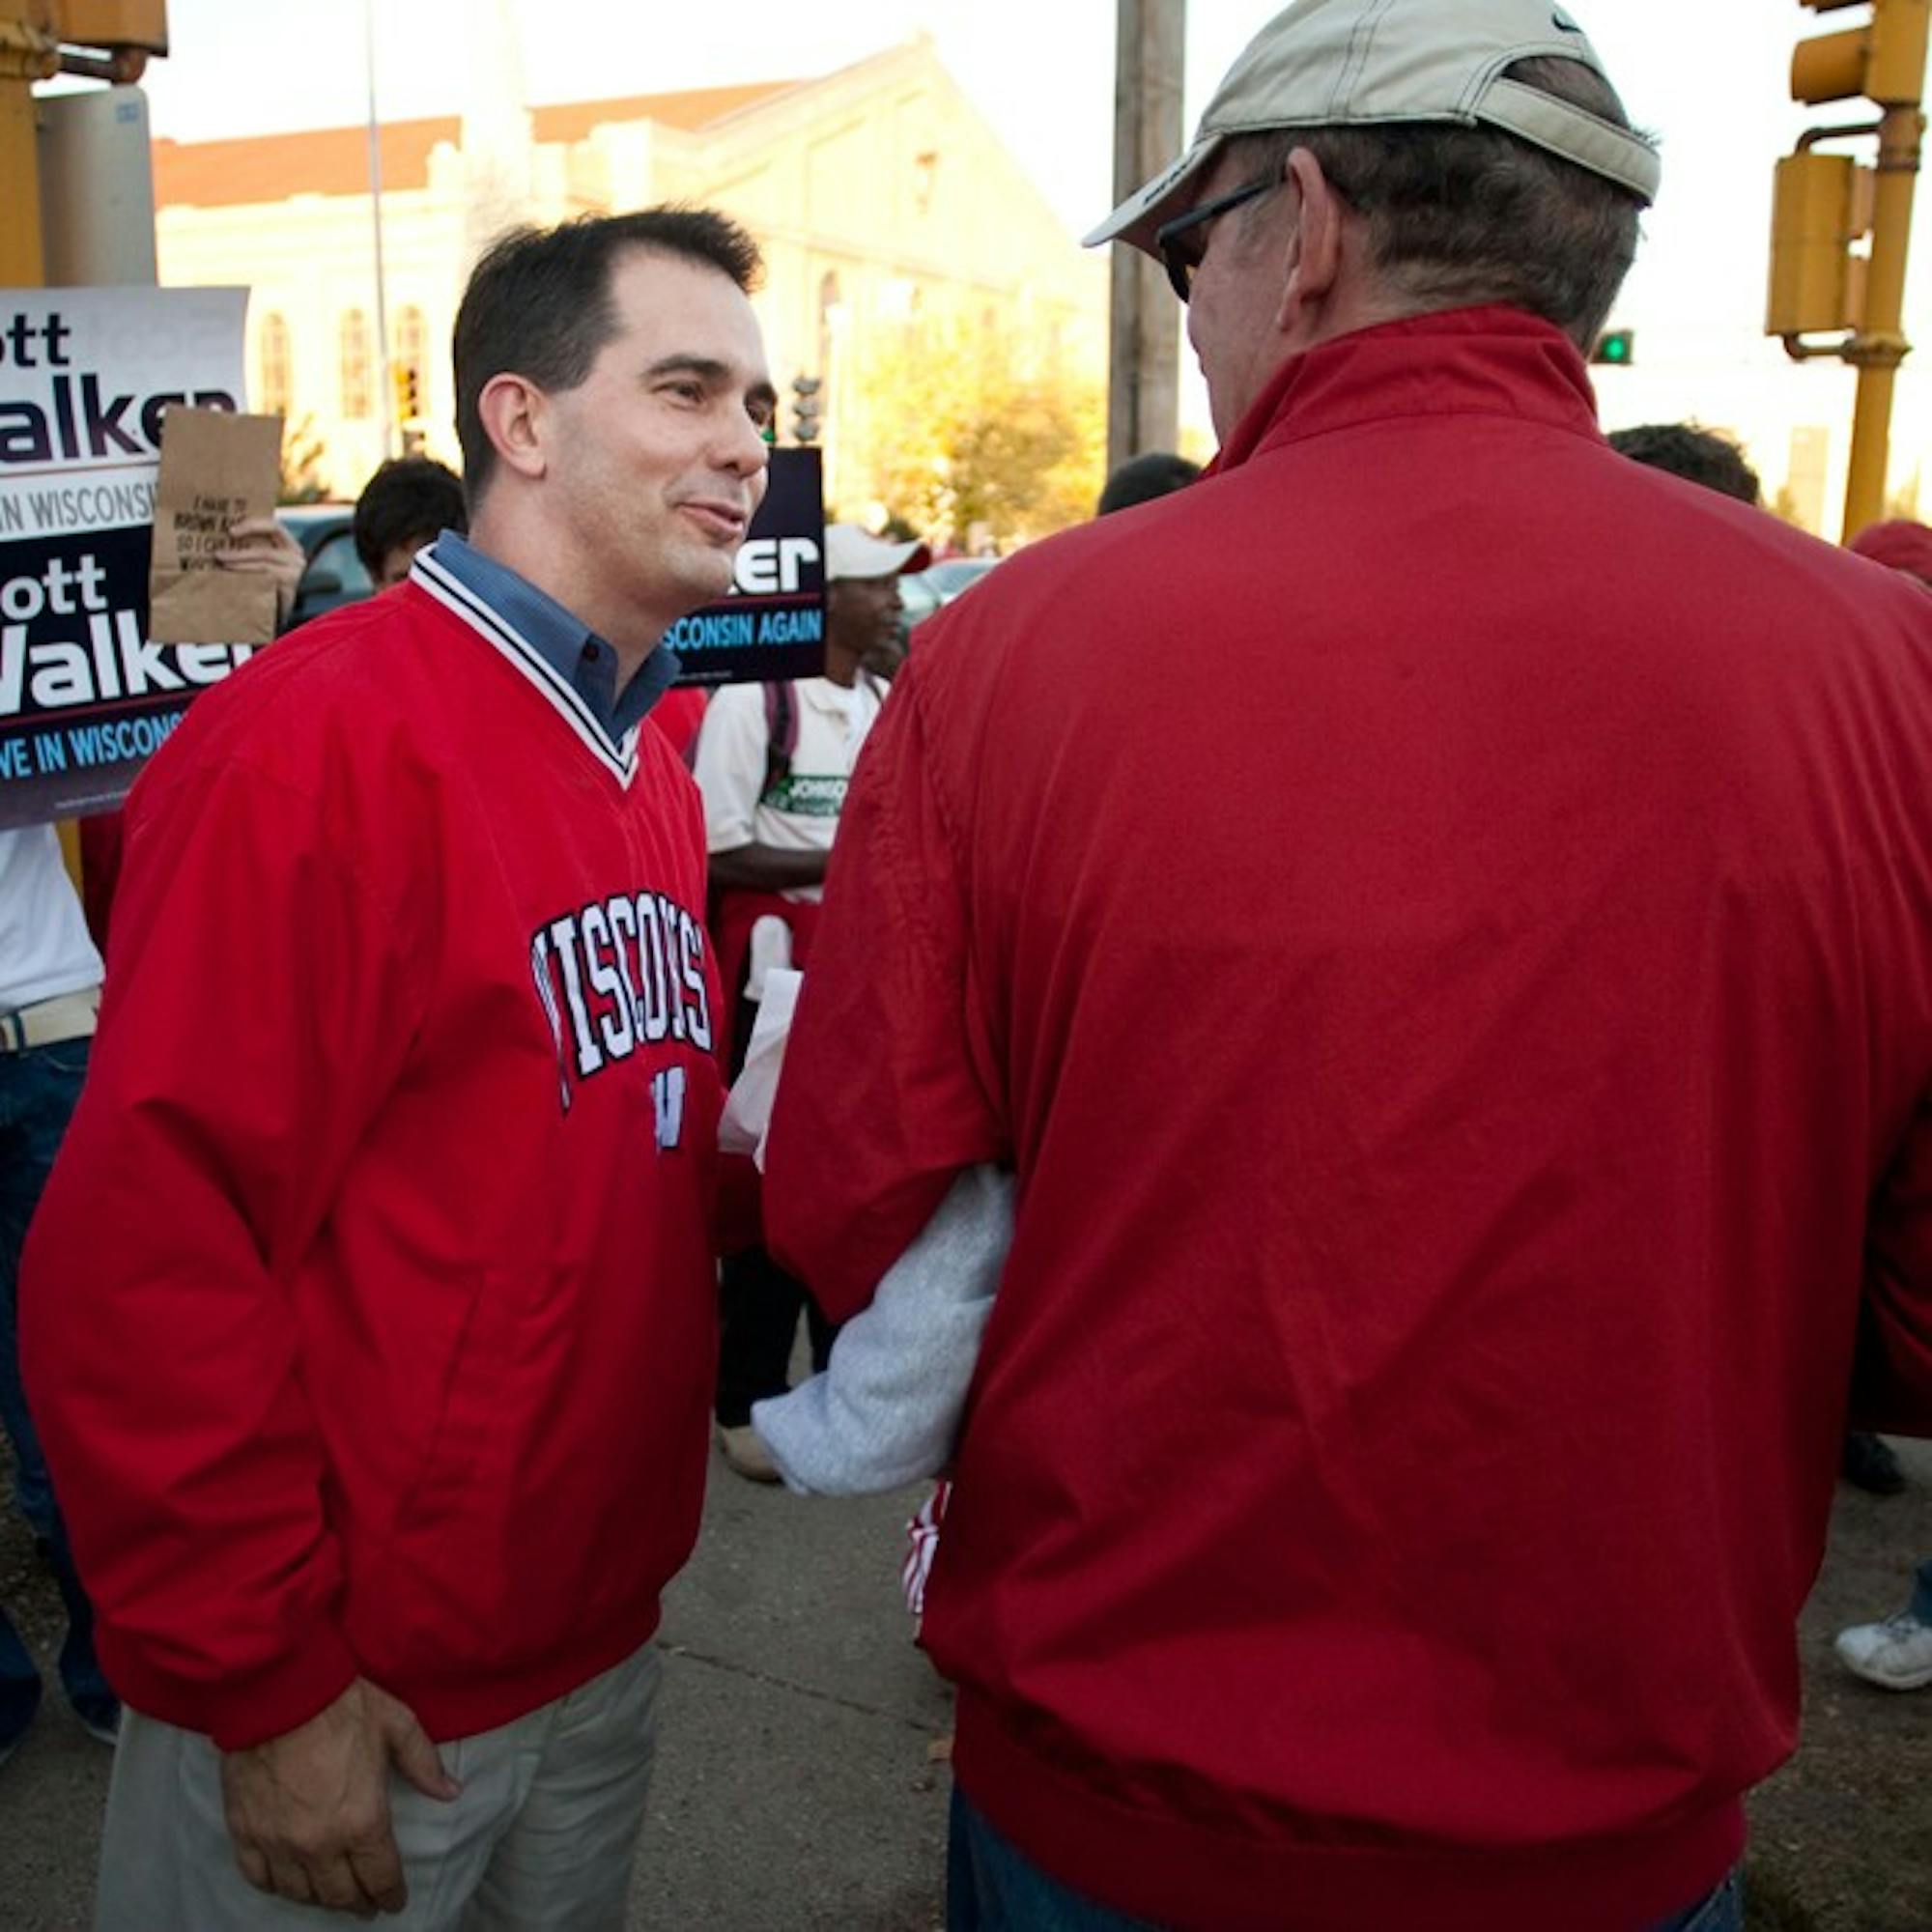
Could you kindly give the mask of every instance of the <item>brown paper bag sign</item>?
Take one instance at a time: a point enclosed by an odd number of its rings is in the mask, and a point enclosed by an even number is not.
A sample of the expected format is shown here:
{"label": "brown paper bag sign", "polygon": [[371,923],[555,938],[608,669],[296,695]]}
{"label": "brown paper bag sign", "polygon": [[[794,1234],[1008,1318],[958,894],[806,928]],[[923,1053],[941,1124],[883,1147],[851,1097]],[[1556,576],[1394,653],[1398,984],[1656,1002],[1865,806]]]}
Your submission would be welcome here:
{"label": "brown paper bag sign", "polygon": [[163,415],[151,568],[149,638],[159,643],[269,643],[276,635],[276,595],[273,581],[261,573],[223,568],[216,559],[236,522],[271,516],[277,496],[282,418],[176,405]]}

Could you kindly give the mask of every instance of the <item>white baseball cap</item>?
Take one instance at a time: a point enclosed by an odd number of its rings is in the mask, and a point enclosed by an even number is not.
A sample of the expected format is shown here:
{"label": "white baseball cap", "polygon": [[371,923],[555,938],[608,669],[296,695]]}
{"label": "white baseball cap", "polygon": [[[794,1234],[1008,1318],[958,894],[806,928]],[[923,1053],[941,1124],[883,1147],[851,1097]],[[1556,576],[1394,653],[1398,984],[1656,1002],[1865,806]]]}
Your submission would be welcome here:
{"label": "white baseball cap", "polygon": [[1656,197],[1661,176],[1658,155],[1646,140],[1567,101],[1505,77],[1507,69],[1527,58],[1551,57],[1580,61],[1607,82],[1601,60],[1567,8],[1548,0],[1297,0],[1264,27],[1222,80],[1186,153],[1122,205],[1085,240],[1089,246],[1118,239],[1151,254],[1154,235],[1183,187],[1201,175],[1229,137],[1291,128],[1435,122],[1495,128],[1619,184],[1648,206]]}
{"label": "white baseball cap", "polygon": [[855,524],[838,523],[826,526],[824,551],[827,582],[851,579],[876,579],[926,568],[930,560],[929,548],[922,542],[891,543],[875,537]]}

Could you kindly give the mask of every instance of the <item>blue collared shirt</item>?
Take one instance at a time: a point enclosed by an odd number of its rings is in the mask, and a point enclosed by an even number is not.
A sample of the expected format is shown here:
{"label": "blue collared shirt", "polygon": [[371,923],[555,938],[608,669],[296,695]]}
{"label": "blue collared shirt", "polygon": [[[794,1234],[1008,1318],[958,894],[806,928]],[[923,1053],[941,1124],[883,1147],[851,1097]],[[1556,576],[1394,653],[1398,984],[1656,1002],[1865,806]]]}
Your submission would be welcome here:
{"label": "blue collared shirt", "polygon": [[455,531],[445,530],[435,541],[433,556],[450,575],[519,632],[583,701],[613,741],[619,741],[644,718],[674,682],[682,668],[675,654],[661,643],[653,649],[620,693],[616,688],[618,661],[614,648],[554,599],[503,563],[475,549]]}

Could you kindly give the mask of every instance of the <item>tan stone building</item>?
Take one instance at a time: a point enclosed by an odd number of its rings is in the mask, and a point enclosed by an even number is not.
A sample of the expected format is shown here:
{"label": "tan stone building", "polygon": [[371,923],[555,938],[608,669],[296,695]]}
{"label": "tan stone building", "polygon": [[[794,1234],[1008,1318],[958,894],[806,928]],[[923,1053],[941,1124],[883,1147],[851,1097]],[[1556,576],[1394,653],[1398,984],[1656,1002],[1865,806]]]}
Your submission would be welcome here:
{"label": "tan stone building", "polygon": [[[490,234],[514,219],[541,223],[680,199],[722,207],[744,220],[766,251],[767,282],[756,302],[780,387],[801,375],[822,378],[828,502],[864,515],[874,463],[894,428],[867,397],[866,368],[922,323],[952,319],[1009,339],[1032,372],[1053,379],[1104,380],[1107,286],[1104,261],[1083,253],[947,72],[924,36],[825,77],[395,123],[381,130],[383,238],[390,369],[413,381],[421,439],[431,453],[456,461],[447,344],[468,266]],[[164,284],[249,284],[248,355],[253,403],[321,440],[321,472],[332,493],[351,497],[385,452],[384,360],[377,346],[375,255],[367,130],[355,128],[197,144],[155,143],[156,230]]]}

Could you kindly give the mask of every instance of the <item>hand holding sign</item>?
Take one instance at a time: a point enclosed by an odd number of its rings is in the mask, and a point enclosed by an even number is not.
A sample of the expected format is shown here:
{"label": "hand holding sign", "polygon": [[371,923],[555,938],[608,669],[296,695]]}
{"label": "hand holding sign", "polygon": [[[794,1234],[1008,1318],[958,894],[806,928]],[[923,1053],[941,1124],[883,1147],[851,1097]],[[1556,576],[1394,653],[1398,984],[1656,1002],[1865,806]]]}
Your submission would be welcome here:
{"label": "hand holding sign", "polygon": [[227,545],[215,553],[215,561],[224,569],[262,574],[271,582],[275,591],[277,627],[287,623],[308,560],[299,542],[272,516],[244,518],[231,526]]}
{"label": "hand holding sign", "polygon": [[281,418],[175,406],[163,417],[150,590],[150,639],[167,643],[267,643],[275,638],[278,612],[275,577],[266,569],[235,567],[239,550],[235,537],[244,525],[258,532],[261,521],[271,517],[278,479]]}

